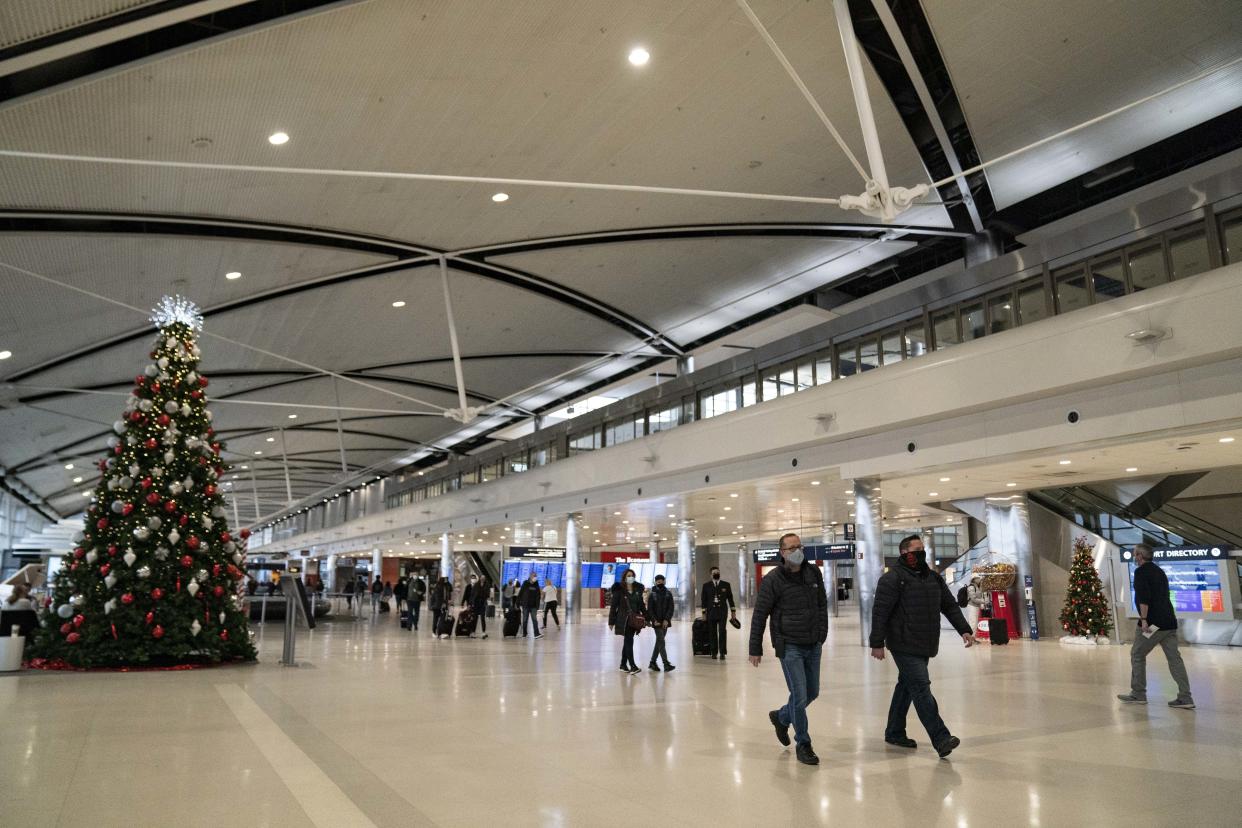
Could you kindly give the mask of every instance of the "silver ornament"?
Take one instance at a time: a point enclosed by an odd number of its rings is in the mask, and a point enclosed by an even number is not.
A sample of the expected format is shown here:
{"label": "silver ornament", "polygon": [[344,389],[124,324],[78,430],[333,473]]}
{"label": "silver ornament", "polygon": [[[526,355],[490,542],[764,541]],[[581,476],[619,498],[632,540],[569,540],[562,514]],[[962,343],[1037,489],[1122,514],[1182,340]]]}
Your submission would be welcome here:
{"label": "silver ornament", "polygon": [[214,522],[209,518],[203,518],[202,523],[205,529],[209,530],[213,528]]}
{"label": "silver ornament", "polygon": [[244,559],[244,556],[239,552],[237,552],[232,555],[232,559],[235,564],[240,565]]}
{"label": "silver ornament", "polygon": [[136,477],[140,474],[141,470],[141,466],[135,463],[134,463],[129,466],[130,475]]}
{"label": "silver ornament", "polygon": [[80,594],[76,594],[71,597],[70,602],[74,607],[80,607],[84,605],[86,600],[84,595]]}
{"label": "silver ornament", "polygon": [[201,624],[195,619],[190,626],[190,630],[193,636],[197,636],[201,630]]}
{"label": "silver ornament", "polygon": [[183,403],[180,409],[182,416],[188,416],[191,414],[192,410],[188,403]]}
{"label": "silver ornament", "polygon": [[111,504],[110,508],[113,513],[119,514],[123,511],[124,505],[123,501],[119,500],[114,500]]}
{"label": "silver ornament", "polygon": [[209,577],[209,572],[205,569],[200,569],[196,574],[196,579],[201,583],[205,583]]}
{"label": "silver ornament", "polygon": [[98,554],[95,549],[91,549],[85,554],[85,559],[88,564],[94,564],[98,558]]}
{"label": "silver ornament", "polygon": [[167,357],[160,357],[157,361],[158,368],[161,370],[166,370],[169,365],[169,361]]}
{"label": "silver ornament", "polygon": [[110,572],[104,579],[106,586],[110,589],[116,585],[117,579],[116,575],[114,573]]}
{"label": "silver ornament", "polygon": [[128,567],[132,567],[136,561],[137,557],[132,548],[127,548],[125,554],[121,557]]}
{"label": "silver ornament", "polygon": [[115,607],[117,602],[115,598],[107,600],[104,605],[104,609],[105,615],[110,614]]}
{"label": "silver ornament", "polygon": [[149,566],[143,565],[136,570],[137,576],[141,579],[146,579],[150,577],[151,571]]}
{"label": "silver ornament", "polygon": [[168,536],[168,540],[171,546],[175,546],[179,542],[181,537],[175,528]]}
{"label": "silver ornament", "polygon": [[164,407],[164,411],[169,414],[175,414],[179,409],[178,402],[170,400],[165,403]]}
{"label": "silver ornament", "polygon": [[193,597],[196,595],[200,588],[197,582],[191,580],[187,586],[186,591]]}
{"label": "silver ornament", "polygon": [[192,477],[187,475],[187,476],[182,482],[182,484],[186,490],[191,490],[194,486],[194,481]]}
{"label": "silver ornament", "polygon": [[168,485],[168,491],[175,496],[181,494],[184,488],[180,482],[174,481]]}
{"label": "silver ornament", "polygon": [[127,445],[132,446],[136,446],[138,442],[137,437],[131,434],[126,436],[126,441]]}
{"label": "silver ornament", "polygon": [[128,476],[122,476],[119,480],[119,484],[121,488],[129,490],[135,484],[132,478]]}
{"label": "silver ornament", "polygon": [[125,430],[125,425],[123,421],[119,420],[114,422],[113,426],[113,430],[119,435],[123,434]]}
{"label": "silver ornament", "polygon": [[74,614],[73,606],[67,603],[60,605],[57,609],[57,615],[62,618],[68,619]]}
{"label": "silver ornament", "polygon": [[149,365],[144,369],[144,373],[149,377],[155,377],[158,373],[158,368],[154,365]]}
{"label": "silver ornament", "polygon": [[165,451],[164,457],[165,463],[171,464],[175,460],[175,456],[174,452],[170,451]]}
{"label": "silver ornament", "polygon": [[221,610],[218,617],[221,624],[225,623],[226,619],[226,614],[222,611]]}
{"label": "silver ornament", "polygon": [[133,534],[136,539],[140,541],[146,541],[150,536],[150,530],[145,527],[139,527],[133,530]]}
{"label": "silver ornament", "polygon": [[143,399],[137,402],[137,406],[140,410],[144,412],[148,412],[152,409],[154,405],[152,401],[148,399]]}
{"label": "silver ornament", "polygon": [[158,546],[154,553],[155,556],[159,561],[166,561],[170,553],[170,550],[163,546]]}
{"label": "silver ornament", "polygon": [[113,491],[119,488],[119,481],[115,479],[111,478],[107,480],[106,486],[108,490]]}
{"label": "silver ornament", "polygon": [[163,467],[158,467],[158,466],[153,468],[151,473],[153,477],[158,478],[162,478],[164,471]]}
{"label": "silver ornament", "polygon": [[121,444],[120,438],[116,436],[112,436],[107,440],[107,444],[110,449],[114,449]]}
{"label": "silver ornament", "polygon": [[153,516],[148,519],[147,526],[152,530],[157,530],[162,526],[162,521],[160,517],[156,516]]}

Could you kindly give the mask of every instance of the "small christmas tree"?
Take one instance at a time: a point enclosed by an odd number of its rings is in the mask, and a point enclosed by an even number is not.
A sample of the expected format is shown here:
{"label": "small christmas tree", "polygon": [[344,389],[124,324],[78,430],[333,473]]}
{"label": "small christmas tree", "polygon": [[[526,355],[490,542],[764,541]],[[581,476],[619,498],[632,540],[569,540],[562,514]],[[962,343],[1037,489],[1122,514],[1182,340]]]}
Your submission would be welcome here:
{"label": "small christmas tree", "polygon": [[136,380],[121,420],[115,422],[107,456],[99,462],[101,476],[86,512],[84,531],[74,537],[76,546],[56,576],[52,600],[44,611],[34,655],[80,667],[186,663],[256,658],[239,589],[243,579],[245,529],[236,541],[229,530],[218,482],[226,469],[206,405],[207,379],[196,371],[200,353],[195,341],[203,320],[194,304],[180,297],[164,298],[151,317],[159,330],[149,364]]}
{"label": "small christmas tree", "polygon": [[1106,597],[1091,553],[1092,547],[1087,537],[1081,536],[1074,540],[1074,556],[1069,575],[1069,581],[1064,606],[1060,616],[1063,627],[1070,636],[1094,638],[1101,636],[1107,636],[1113,627]]}

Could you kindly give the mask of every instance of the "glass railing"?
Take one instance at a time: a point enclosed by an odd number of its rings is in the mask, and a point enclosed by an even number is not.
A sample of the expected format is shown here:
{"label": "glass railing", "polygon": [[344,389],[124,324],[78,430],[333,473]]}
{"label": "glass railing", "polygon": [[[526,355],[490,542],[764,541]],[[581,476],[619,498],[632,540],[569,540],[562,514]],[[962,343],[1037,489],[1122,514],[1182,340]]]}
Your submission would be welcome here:
{"label": "glass railing", "polygon": [[1030,499],[1082,527],[1120,546],[1126,547],[1141,543],[1159,547],[1189,545],[1241,544],[1242,536],[1193,516],[1175,507],[1165,505],[1150,515],[1141,517],[1134,515],[1123,505],[1089,488],[1074,486],[1029,492]]}

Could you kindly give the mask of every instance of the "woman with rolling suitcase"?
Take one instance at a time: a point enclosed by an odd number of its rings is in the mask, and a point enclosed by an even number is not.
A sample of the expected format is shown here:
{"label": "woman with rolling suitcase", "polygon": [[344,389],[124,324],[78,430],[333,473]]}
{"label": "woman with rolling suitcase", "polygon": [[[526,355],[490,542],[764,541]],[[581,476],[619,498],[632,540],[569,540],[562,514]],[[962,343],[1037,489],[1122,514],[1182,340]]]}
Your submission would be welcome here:
{"label": "woman with rolling suitcase", "polygon": [[[481,577],[472,576],[464,592],[463,599],[463,608],[470,608],[480,627],[483,639],[488,638],[486,626],[486,614],[491,588],[490,582],[485,574]],[[475,637],[473,629],[467,634],[471,637]]]}
{"label": "woman with rolling suitcase", "polygon": [[445,576],[440,576],[437,581],[432,587],[429,602],[433,615],[433,635],[438,638],[448,637],[441,630],[444,621],[450,614],[452,589],[451,585]]}
{"label": "woman with rolling suitcase", "polygon": [[633,675],[642,671],[635,664],[634,651],[634,636],[646,625],[644,595],[644,586],[637,581],[634,571],[627,568],[611,588],[609,622],[615,633],[623,637],[620,671]]}

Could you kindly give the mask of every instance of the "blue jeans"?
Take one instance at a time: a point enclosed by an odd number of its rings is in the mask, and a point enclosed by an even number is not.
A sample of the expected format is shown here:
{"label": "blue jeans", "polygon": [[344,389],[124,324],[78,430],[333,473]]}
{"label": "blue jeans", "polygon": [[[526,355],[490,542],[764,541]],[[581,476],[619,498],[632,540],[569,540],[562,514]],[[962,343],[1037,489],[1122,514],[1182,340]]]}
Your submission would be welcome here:
{"label": "blue jeans", "polygon": [[930,679],[928,669],[929,657],[921,656],[889,651],[900,673],[892,697],[885,734],[886,739],[906,738],[906,719],[909,708],[912,703],[933,744],[938,746],[951,735],[940,716],[937,703],[930,689]]}
{"label": "blue jeans", "polygon": [[523,615],[522,622],[522,635],[524,638],[527,634],[528,624],[528,619],[533,628],[533,632],[537,637],[540,633],[537,616],[538,608],[523,608],[522,610]]}
{"label": "blue jeans", "polygon": [[799,744],[810,744],[806,707],[818,697],[822,645],[818,643],[811,645],[788,644],[784,644],[784,656],[779,659],[790,694],[788,703],[777,712],[782,725],[792,725],[795,732],[795,742]]}

